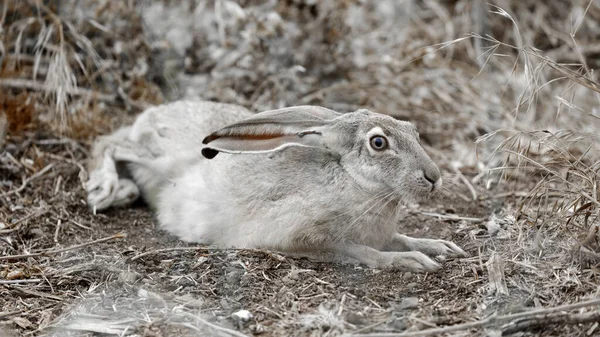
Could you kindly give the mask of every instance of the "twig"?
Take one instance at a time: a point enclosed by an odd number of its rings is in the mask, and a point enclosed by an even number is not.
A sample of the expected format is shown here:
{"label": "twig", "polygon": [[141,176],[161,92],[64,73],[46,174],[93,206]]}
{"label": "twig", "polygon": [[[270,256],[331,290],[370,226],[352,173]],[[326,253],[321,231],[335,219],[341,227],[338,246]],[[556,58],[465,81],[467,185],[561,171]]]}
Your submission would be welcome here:
{"label": "twig", "polygon": [[455,171],[461,181],[466,185],[469,190],[471,194],[473,202],[474,201],[476,201],[478,197],[477,193],[475,189],[468,179],[466,178],[458,168],[455,168]]}
{"label": "twig", "polygon": [[350,335],[357,337],[409,337],[432,336],[437,336],[444,333],[456,331],[467,330],[476,327],[480,327],[486,325],[492,321],[493,316],[492,316],[480,321],[461,324],[440,328],[429,329],[418,331],[402,333],[380,333],[360,334],[356,334]]}
{"label": "twig", "polygon": [[[546,315],[557,312],[577,309],[579,308],[600,305],[600,297],[592,300],[565,305],[533,310],[519,313],[500,316],[493,315],[485,319],[477,321],[449,326],[441,328],[429,329],[418,331],[399,333],[383,333],[361,334],[354,334],[351,336],[360,337],[412,337],[437,336],[445,333],[466,330],[473,328],[480,328],[487,325],[510,321],[520,320],[526,318],[532,319],[540,315]],[[590,319],[588,316],[578,317],[580,315],[570,315],[570,317],[564,318],[562,322],[572,321],[574,325],[579,323],[578,319]],[[562,316],[569,316],[569,313],[561,313]],[[594,314],[598,312],[597,310],[586,314]],[[510,322],[509,327],[514,323]],[[524,327],[528,328],[529,326]]]}
{"label": "twig", "polygon": [[56,250],[52,250],[35,253],[18,255],[6,256],[0,256],[0,261],[5,260],[9,260],[24,259],[32,257],[47,256],[53,255],[64,252],[77,249],[96,244],[116,239],[125,238],[127,234],[123,233],[118,233],[111,236],[80,244]]}
{"label": "twig", "polygon": [[47,309],[56,305],[56,303],[52,303],[41,308],[37,308],[37,307],[26,311],[22,310],[19,310],[7,312],[0,312],[0,318],[2,318],[19,314],[26,314],[34,311],[39,312],[43,311],[43,310]]}
{"label": "twig", "polygon": [[480,218],[462,217],[454,215],[446,215],[437,213],[429,212],[420,212],[418,213],[424,215],[429,216],[436,217],[440,219],[449,220],[462,220],[476,222],[480,222],[485,220],[486,219]]}
{"label": "twig", "polygon": [[584,253],[586,255],[590,258],[600,261],[600,254],[586,248],[587,247],[581,246],[580,248],[580,252]]}
{"label": "twig", "polygon": [[505,295],[509,294],[505,279],[504,272],[504,268],[502,259],[499,254],[493,253],[492,255],[486,264],[488,271],[489,285],[491,289],[495,291],[496,294],[501,295],[501,294]]}
{"label": "twig", "polygon": [[92,230],[92,228],[79,223],[79,222],[76,221],[72,219],[70,219],[70,222],[83,229],[90,230]]}
{"label": "twig", "polygon": [[376,327],[385,323],[387,322],[384,320],[382,321],[368,325],[359,329],[358,329],[355,331],[354,332],[355,335],[359,333],[360,332],[366,331]]}
{"label": "twig", "polygon": [[65,300],[64,299],[60,297],[53,295],[28,289],[19,287],[13,287],[10,289],[14,289],[24,294],[34,296],[50,299],[61,302]]}
{"label": "twig", "polygon": [[18,284],[27,283],[38,283],[44,281],[41,279],[17,279],[13,280],[0,280],[0,285]]}
{"label": "twig", "polygon": [[49,209],[45,208],[40,211],[30,213],[23,217],[15,221],[10,224],[10,227],[14,228],[16,225],[26,220],[37,217],[43,215],[49,211],[47,210]]}
{"label": "twig", "polygon": [[18,310],[16,311],[4,312],[0,312],[0,318],[2,318],[19,314],[23,313],[23,311],[22,310]]}
{"label": "twig", "polygon": [[6,192],[2,194],[2,197],[6,197],[16,193],[18,193],[22,191],[26,188],[27,184],[43,175],[48,171],[54,166],[54,163],[51,163],[45,167],[28,178],[24,180],[22,184],[19,188]]}
{"label": "twig", "polygon": [[62,222],[62,220],[60,219],[58,219],[56,226],[54,235],[53,240],[56,243],[58,243],[58,237],[59,235]]}
{"label": "twig", "polygon": [[164,252],[181,251],[199,250],[206,249],[206,247],[200,246],[196,246],[194,247],[176,247],[160,249],[144,252],[132,257],[128,260],[130,262],[146,256],[160,253]]}
{"label": "twig", "polygon": [[[480,198],[484,200],[487,199],[498,199],[508,197],[524,197],[526,198],[532,196],[532,192],[522,191],[518,191],[514,192],[510,192],[500,193],[492,195],[486,196],[481,196]],[[548,192],[543,195],[546,197],[564,197],[566,193],[558,192]]]}
{"label": "twig", "polygon": [[558,324],[569,325],[596,322],[600,321],[600,310],[596,310],[594,311],[576,314],[564,313],[554,313],[552,314],[526,318],[509,323],[502,328],[502,335],[514,334],[514,333],[552,324]]}

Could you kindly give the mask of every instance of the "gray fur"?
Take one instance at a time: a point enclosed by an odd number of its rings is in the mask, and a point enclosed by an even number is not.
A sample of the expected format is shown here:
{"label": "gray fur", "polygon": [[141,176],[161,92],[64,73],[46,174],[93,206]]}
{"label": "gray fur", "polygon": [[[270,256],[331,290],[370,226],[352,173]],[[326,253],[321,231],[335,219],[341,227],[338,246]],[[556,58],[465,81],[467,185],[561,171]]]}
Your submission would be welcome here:
{"label": "gray fur", "polygon": [[[128,204],[138,188],[146,200],[156,211],[161,227],[185,240],[227,247],[271,249],[291,254],[338,260],[354,260],[374,267],[418,271],[432,271],[439,268],[439,264],[427,256],[451,254],[465,256],[465,252],[453,243],[444,240],[416,239],[396,233],[400,204],[425,197],[441,185],[440,171],[420,145],[417,131],[412,124],[366,110],[343,114],[319,107],[293,107],[253,115],[244,108],[225,104],[187,101],[174,103],[151,109],[140,115],[134,124],[98,141],[93,152],[95,162],[88,185],[88,205],[99,209]],[[370,136],[385,136],[390,144],[388,150],[378,151],[370,147]],[[125,162],[131,179],[126,185],[119,182],[125,178],[114,169],[115,162]],[[200,152],[216,143],[219,151],[231,151],[209,159],[203,158]],[[264,142],[263,135],[277,135],[278,141]]]}

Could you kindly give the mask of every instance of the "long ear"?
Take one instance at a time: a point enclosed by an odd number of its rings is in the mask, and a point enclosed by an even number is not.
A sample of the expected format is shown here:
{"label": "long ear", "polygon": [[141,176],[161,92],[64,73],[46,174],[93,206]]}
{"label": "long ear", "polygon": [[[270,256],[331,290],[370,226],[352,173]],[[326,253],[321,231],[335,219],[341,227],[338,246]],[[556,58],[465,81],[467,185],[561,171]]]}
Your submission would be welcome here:
{"label": "long ear", "polygon": [[263,112],[239,122],[225,127],[204,138],[203,143],[208,145],[202,149],[202,154],[209,159],[214,158],[219,152],[232,153],[260,153],[276,151],[291,146],[326,147],[323,143],[322,133],[325,127],[330,124],[332,120],[342,115],[330,109],[312,106],[299,106]]}

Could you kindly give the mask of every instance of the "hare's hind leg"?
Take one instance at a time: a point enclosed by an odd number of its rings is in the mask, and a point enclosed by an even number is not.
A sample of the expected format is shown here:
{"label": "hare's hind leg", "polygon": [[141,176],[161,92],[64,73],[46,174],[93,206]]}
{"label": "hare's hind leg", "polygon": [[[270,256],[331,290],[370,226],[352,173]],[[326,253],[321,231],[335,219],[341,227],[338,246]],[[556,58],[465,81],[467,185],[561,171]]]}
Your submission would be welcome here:
{"label": "hare's hind leg", "polygon": [[[89,207],[95,210],[103,210],[112,207],[129,205],[139,197],[140,193],[139,189],[135,182],[128,177],[125,167],[119,161],[126,161],[129,159],[136,159],[134,154],[130,153],[121,148],[128,141],[126,140],[130,127],[123,128],[108,136],[99,138],[94,145],[91,158],[89,179],[86,184],[87,198],[87,202]],[[121,152],[128,152],[126,153],[134,158],[119,158]]]}

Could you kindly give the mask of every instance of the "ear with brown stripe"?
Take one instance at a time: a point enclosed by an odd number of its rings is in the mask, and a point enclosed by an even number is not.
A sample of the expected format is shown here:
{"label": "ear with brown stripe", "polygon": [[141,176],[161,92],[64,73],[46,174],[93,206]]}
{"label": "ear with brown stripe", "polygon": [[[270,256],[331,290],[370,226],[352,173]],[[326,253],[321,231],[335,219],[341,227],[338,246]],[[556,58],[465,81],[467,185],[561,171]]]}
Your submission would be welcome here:
{"label": "ear with brown stripe", "polygon": [[311,106],[298,106],[263,112],[239,122],[225,127],[204,138],[203,143],[208,145],[202,149],[202,154],[209,159],[214,158],[219,152],[230,153],[263,153],[276,151],[291,146],[298,146],[328,148],[323,133],[328,131],[331,121],[342,115],[326,108]]}

